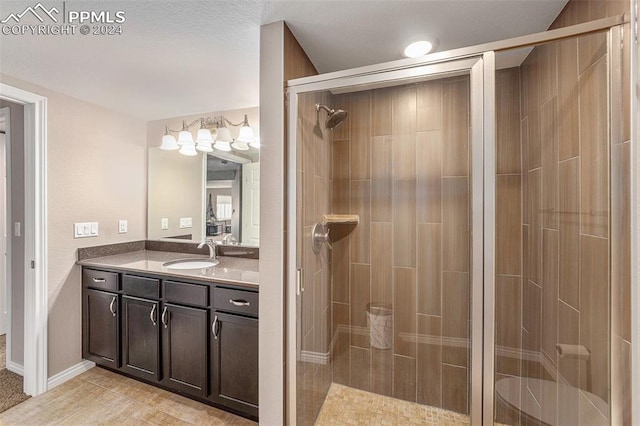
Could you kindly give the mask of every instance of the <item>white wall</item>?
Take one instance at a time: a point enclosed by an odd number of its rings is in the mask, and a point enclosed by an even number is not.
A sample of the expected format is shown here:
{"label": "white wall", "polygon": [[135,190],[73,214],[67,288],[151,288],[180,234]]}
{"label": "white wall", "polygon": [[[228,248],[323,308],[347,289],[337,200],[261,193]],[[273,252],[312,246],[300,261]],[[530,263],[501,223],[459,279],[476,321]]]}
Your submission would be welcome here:
{"label": "white wall", "polygon": [[[203,155],[191,156],[184,156],[175,151],[165,151],[155,147],[149,147],[148,175],[147,234],[149,239],[166,238],[189,234],[193,235],[190,239],[200,241],[204,233],[204,224],[203,191],[205,167]],[[180,228],[180,218],[192,218],[192,228]],[[161,218],[168,218],[169,227],[166,231],[161,229]]]}
{"label": "white wall", "polygon": [[[0,82],[47,97],[48,101],[48,256],[49,270],[47,275],[49,304],[48,355],[49,377],[81,362],[81,268],[75,265],[77,248],[82,247],[144,239],[146,235],[146,205],[147,147],[145,122],[5,75],[0,75]],[[73,222],[99,221],[99,236],[94,238],[73,239]],[[128,234],[118,234],[118,219],[128,219]]]}

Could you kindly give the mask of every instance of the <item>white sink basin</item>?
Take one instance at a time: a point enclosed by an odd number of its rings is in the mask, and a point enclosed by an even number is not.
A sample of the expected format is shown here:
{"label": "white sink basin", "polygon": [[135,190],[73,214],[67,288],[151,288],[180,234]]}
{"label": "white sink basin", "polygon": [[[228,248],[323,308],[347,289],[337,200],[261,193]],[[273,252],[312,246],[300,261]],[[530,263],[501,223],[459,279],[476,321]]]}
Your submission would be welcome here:
{"label": "white sink basin", "polygon": [[183,259],[166,262],[162,265],[169,269],[183,270],[198,269],[207,268],[215,266],[220,262],[214,259],[203,259],[195,258],[193,259]]}

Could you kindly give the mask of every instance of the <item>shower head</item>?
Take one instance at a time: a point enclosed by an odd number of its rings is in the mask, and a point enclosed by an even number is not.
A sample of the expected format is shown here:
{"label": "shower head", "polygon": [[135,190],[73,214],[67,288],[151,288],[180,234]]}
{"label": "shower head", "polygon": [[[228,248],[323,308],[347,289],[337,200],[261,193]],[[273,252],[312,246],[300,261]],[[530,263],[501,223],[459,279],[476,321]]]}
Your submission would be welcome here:
{"label": "shower head", "polygon": [[337,110],[331,109],[324,105],[316,104],[317,111],[324,109],[328,113],[327,117],[325,121],[325,126],[329,129],[333,129],[340,125],[347,117],[348,113],[347,111],[339,109]]}

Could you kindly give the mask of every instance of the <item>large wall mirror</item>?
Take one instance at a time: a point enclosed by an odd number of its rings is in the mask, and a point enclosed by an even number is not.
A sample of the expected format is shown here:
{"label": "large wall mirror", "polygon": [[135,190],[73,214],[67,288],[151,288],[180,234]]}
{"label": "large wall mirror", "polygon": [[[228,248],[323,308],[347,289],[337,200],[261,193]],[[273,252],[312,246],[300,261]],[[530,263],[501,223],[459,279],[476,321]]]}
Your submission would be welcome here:
{"label": "large wall mirror", "polygon": [[[189,123],[201,116],[223,116],[231,122],[240,121],[247,115],[255,135],[259,135],[258,118],[258,108],[245,109],[156,121],[149,123],[148,204],[148,239],[165,239],[198,241],[207,238],[229,244],[239,244],[249,246],[259,246],[260,165],[259,161],[260,153],[257,145],[236,149],[231,143],[231,150],[219,150],[213,144],[213,152],[198,152],[193,156],[182,155],[179,150],[163,150],[159,148],[165,129],[180,129],[183,122]],[[233,137],[238,133],[238,129],[228,126]],[[192,133],[196,140],[198,124]]]}

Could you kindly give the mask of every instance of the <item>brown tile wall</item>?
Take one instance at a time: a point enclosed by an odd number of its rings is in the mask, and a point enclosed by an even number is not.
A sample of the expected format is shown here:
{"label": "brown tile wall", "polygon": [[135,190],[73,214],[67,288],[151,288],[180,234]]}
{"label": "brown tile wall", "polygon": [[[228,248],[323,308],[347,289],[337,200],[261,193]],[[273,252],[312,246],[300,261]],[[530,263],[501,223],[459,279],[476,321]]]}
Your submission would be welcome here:
{"label": "brown tile wall", "polygon": [[[333,132],[332,169],[332,212],[359,214],[360,222],[356,228],[335,232],[332,255],[332,287],[334,346],[332,357],[334,382],[385,395],[464,413],[468,413],[469,349],[470,194],[469,183],[469,78],[454,78],[398,87],[334,96],[333,105],[348,110],[350,115],[345,124]],[[388,305],[393,309],[392,348],[378,349],[370,345],[366,308],[369,303]],[[519,168],[518,152],[504,152],[505,158]],[[511,226],[519,232],[519,218]]]}
{"label": "brown tile wall", "polygon": [[[510,99],[501,83],[511,71],[515,80],[517,70],[497,72],[498,137],[496,294],[497,308],[497,346],[506,340],[512,345],[519,339],[510,326],[522,306],[520,341],[524,352],[540,362],[532,362],[524,355],[519,367],[498,358],[496,372],[500,378],[508,375],[551,379],[556,373],[559,380],[595,394],[607,402],[616,397],[623,408],[615,419],[626,424],[630,423],[629,360],[630,347],[628,294],[630,286],[629,203],[629,146],[627,90],[623,90],[623,106],[619,108],[623,123],[619,140],[609,140],[607,54],[605,34],[598,34],[536,47],[520,67],[520,171],[501,163],[517,146],[504,147],[500,134],[510,135],[509,140],[518,140],[517,134],[501,127],[500,116],[514,129],[513,118],[505,111]],[[622,13],[627,6],[624,2],[571,0],[551,27],[556,28]],[[591,364],[557,356],[556,343],[584,345],[591,352]],[[568,421],[566,415],[579,406],[571,401],[559,401],[557,406],[540,406],[540,410],[557,414],[559,421]],[[513,209],[522,202],[522,234],[514,238],[516,225],[501,216],[502,209]],[[544,401],[543,389],[530,380],[524,380],[523,392],[534,397],[532,401]],[[518,287],[518,275],[522,277],[521,302],[514,302]],[[629,47],[626,41],[621,54],[625,62]],[[628,87],[626,70],[623,74],[623,87]],[[508,291],[507,277],[511,275],[512,288]],[[523,250],[513,247],[519,239]],[[519,183],[521,192],[514,189]]]}

